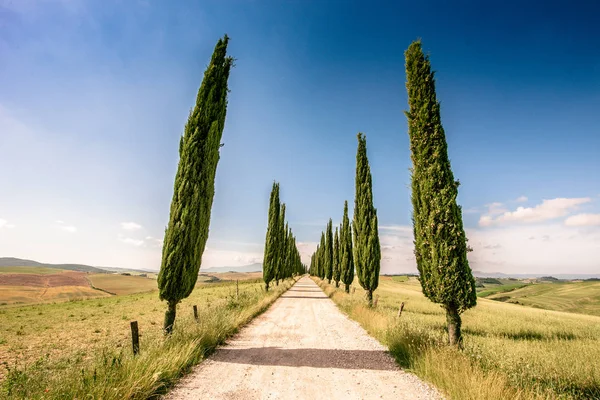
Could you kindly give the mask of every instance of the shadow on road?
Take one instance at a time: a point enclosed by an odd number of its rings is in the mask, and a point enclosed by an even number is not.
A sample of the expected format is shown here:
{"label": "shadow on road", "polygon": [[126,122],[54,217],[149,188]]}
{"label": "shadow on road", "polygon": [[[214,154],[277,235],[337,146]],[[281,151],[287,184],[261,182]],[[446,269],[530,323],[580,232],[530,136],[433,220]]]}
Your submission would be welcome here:
{"label": "shadow on road", "polygon": [[284,349],[277,347],[261,347],[244,349],[222,348],[214,356],[215,361],[226,363],[273,366],[309,367],[320,368],[359,369],[372,370],[398,370],[394,363],[390,363],[389,355],[385,351],[357,350],[302,349]]}

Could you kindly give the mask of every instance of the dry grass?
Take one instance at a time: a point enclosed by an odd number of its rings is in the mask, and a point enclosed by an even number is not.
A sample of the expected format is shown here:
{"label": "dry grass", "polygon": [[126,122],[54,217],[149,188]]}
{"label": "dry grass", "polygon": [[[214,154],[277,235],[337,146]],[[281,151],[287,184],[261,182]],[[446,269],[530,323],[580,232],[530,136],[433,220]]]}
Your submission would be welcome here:
{"label": "dry grass", "polygon": [[2,306],[43,303],[56,302],[62,302],[77,299],[85,299],[106,297],[110,295],[86,286],[69,286],[47,287],[0,285],[0,310],[7,308]]}
{"label": "dry grass", "polygon": [[[367,309],[364,297],[364,291],[357,286],[356,293],[348,295],[320,281],[321,286],[343,311],[356,320],[371,334],[387,345],[400,364],[432,383],[453,399],[581,399],[600,398],[600,317],[542,310],[483,299],[478,300],[479,306],[463,314],[464,352],[446,346],[445,316],[440,307],[427,300],[421,293],[418,281],[410,279],[406,282],[396,282],[391,279],[382,279],[375,294],[379,296],[377,309]],[[399,319],[396,312],[401,302],[405,303],[403,314]]]}
{"label": "dry grass", "polygon": [[90,282],[94,287],[116,295],[123,295],[147,292],[158,290],[157,283],[155,279],[139,276],[126,276],[118,274],[90,274],[88,278]]}
{"label": "dry grass", "polygon": [[[0,310],[0,317],[4,324],[0,329],[0,359],[7,360],[0,389],[0,398],[65,398],[144,399],[162,392],[190,367],[204,358],[208,353],[256,315],[264,310],[291,285],[289,281],[266,294],[262,289],[262,284],[257,282],[240,282],[240,297],[235,298],[235,283],[212,284],[196,288],[190,297],[180,304],[174,332],[171,338],[165,339],[162,333],[162,322],[165,306],[155,293],[140,294],[58,304],[37,305]],[[141,356],[134,357],[131,352],[129,320],[137,320],[140,328]],[[198,324],[193,320],[192,307],[198,305],[200,317]]]}
{"label": "dry grass", "polygon": [[44,267],[24,266],[16,266],[14,267],[0,267],[0,274],[52,274],[61,273],[65,271],[61,269]]}

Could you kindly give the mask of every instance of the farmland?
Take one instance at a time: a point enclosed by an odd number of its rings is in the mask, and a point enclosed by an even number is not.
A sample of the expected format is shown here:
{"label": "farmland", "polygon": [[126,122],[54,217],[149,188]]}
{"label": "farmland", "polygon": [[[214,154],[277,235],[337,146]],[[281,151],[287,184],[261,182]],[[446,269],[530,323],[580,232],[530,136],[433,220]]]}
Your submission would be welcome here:
{"label": "farmland", "polygon": [[532,284],[506,292],[489,295],[487,298],[498,301],[513,303],[536,308],[574,313],[586,314],[600,316],[600,281],[585,281],[583,282],[560,282]]}
{"label": "farmland", "polygon": [[[98,398],[144,398],[169,384],[185,369],[202,359],[208,352],[256,314],[262,311],[289,286],[290,282],[285,283],[266,294],[262,288],[263,284],[251,280],[239,282],[240,297],[236,297],[236,285],[232,282],[199,285],[193,293],[179,305],[178,318],[172,340],[164,341],[162,331],[162,322],[165,306],[155,293],[142,293],[86,300],[1,308],[0,314],[3,324],[0,330],[0,357],[6,364],[0,366],[0,398],[8,395],[25,398],[51,397],[72,398],[85,394]],[[138,320],[141,336],[141,357],[132,358],[129,325],[130,320]],[[193,304],[198,306],[200,323],[194,323],[192,309]]]}
{"label": "farmland", "polygon": [[[156,274],[122,270],[118,272],[102,273],[24,265],[22,266],[0,266],[0,307],[5,306],[71,301],[94,298],[102,298],[114,295],[125,295],[137,293],[143,293],[157,290]],[[224,272],[222,273],[199,274],[198,285],[205,283],[225,281],[260,279],[263,273],[258,272],[248,273]]]}
{"label": "farmland", "polygon": [[[321,286],[345,313],[357,321],[371,334],[387,345],[400,364],[437,386],[453,399],[545,399],[560,398],[586,399],[600,397],[600,347],[596,345],[600,339],[600,317],[595,316],[545,310],[480,298],[476,307],[463,313],[464,352],[446,346],[445,316],[442,309],[425,298],[421,293],[419,282],[413,277],[402,283],[395,279],[383,277],[375,294],[379,296],[376,310],[365,307],[364,291],[355,283],[356,292],[349,295],[322,282]],[[571,291],[579,287],[559,284],[541,284],[528,286],[522,290],[544,285],[550,285],[555,294],[547,291],[546,298],[554,298],[565,287]],[[398,307],[401,302],[406,303],[401,317],[397,317]],[[586,290],[588,283],[572,283]],[[574,311],[583,312],[575,306]]]}
{"label": "farmland", "polygon": [[110,274],[90,274],[88,278],[93,287],[112,294],[118,295],[122,295],[147,292],[157,290],[157,285],[156,280],[141,276]]}

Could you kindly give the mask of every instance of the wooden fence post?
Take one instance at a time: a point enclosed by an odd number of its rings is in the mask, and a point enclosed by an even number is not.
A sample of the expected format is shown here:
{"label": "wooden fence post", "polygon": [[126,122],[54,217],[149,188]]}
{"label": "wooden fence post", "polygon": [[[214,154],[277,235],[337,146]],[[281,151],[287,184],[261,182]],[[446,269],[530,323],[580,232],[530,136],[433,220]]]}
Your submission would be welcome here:
{"label": "wooden fence post", "polygon": [[130,323],[132,338],[132,344],[133,354],[136,355],[139,353],[139,334],[138,325],[137,321],[131,321]]}
{"label": "wooden fence post", "polygon": [[398,312],[397,317],[400,317],[404,307],[404,302],[402,302],[399,308]]}
{"label": "wooden fence post", "polygon": [[354,295],[355,291],[355,287],[352,288],[352,292]]}
{"label": "wooden fence post", "polygon": [[379,295],[376,295],[376,297],[373,303],[373,307],[377,307],[378,299],[379,299]]}
{"label": "wooden fence post", "polygon": [[193,305],[193,311],[195,320],[198,321],[198,314],[197,305]]}

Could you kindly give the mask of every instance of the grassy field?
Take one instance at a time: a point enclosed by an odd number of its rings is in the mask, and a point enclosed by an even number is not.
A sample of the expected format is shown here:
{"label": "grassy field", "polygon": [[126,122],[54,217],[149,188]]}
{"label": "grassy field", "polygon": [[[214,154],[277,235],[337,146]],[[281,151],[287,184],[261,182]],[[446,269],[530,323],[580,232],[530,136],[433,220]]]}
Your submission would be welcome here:
{"label": "grassy field", "polygon": [[516,289],[523,288],[529,284],[516,282],[512,282],[510,283],[504,283],[500,285],[487,285],[476,293],[478,297],[487,297],[499,293],[509,292]]}
{"label": "grassy field", "polygon": [[[256,315],[264,310],[284,291],[291,285],[291,280],[266,293],[260,281],[239,281],[240,296],[236,299],[234,282],[201,285],[179,305],[175,329],[172,337],[166,339],[161,332],[165,306],[155,292],[53,304],[44,304],[0,309],[0,358],[4,363],[0,368],[0,398],[70,398],[143,399],[162,392],[184,372]],[[129,323],[132,319],[138,321],[140,332],[140,356],[132,357]],[[198,306],[199,322],[194,322],[192,308],[194,304]]]}
{"label": "grassy field", "polygon": [[83,286],[69,286],[49,287],[17,286],[8,286],[0,285],[0,306],[58,302],[69,301],[75,299],[83,299],[105,297],[109,296],[109,294]]}
{"label": "grassy field", "polygon": [[[377,309],[367,309],[363,291],[357,284],[355,293],[348,295],[323,282],[319,283],[341,309],[387,346],[400,364],[441,389],[450,399],[585,399],[600,398],[600,317],[537,309],[479,298],[477,307],[463,314],[464,352],[446,346],[445,316],[441,308],[427,300],[421,293],[419,282],[414,277],[405,282],[398,282],[383,276],[375,295],[379,296]],[[401,318],[396,317],[401,302],[406,303]]]}
{"label": "grassy field", "polygon": [[488,295],[489,299],[519,304],[531,307],[552,310],[586,314],[600,316],[600,281],[585,281],[583,282],[561,282],[537,284],[533,284],[504,293]]}
{"label": "grassy field", "polygon": [[45,267],[25,266],[17,266],[13,267],[7,266],[9,267],[0,267],[0,274],[17,274],[15,273],[22,274],[54,274],[63,272],[64,270],[60,269],[50,268]]}
{"label": "grassy field", "polygon": [[139,276],[126,276],[118,274],[88,274],[88,279],[94,287],[116,295],[122,295],[147,292],[153,291],[158,289],[156,280],[150,278]]}

